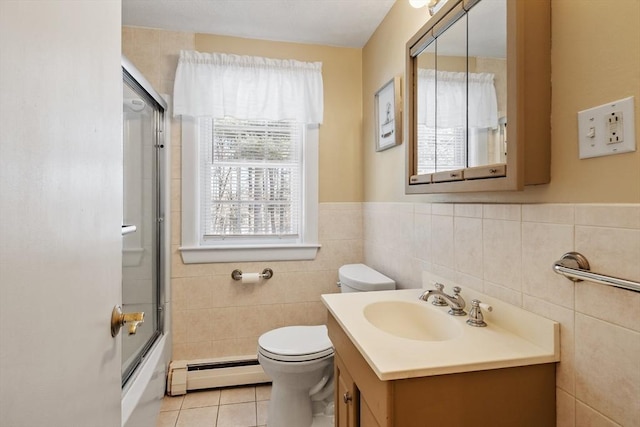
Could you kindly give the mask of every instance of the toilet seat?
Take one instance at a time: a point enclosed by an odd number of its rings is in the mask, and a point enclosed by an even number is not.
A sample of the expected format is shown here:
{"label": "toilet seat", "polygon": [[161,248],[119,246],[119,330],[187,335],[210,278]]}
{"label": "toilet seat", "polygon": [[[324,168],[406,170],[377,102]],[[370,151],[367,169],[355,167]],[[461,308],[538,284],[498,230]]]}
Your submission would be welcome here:
{"label": "toilet seat", "polygon": [[328,336],[327,328],[323,325],[317,326],[290,326],[272,330],[260,336],[258,341],[260,354],[270,359],[285,362],[302,362],[325,358],[334,354],[333,346]]}

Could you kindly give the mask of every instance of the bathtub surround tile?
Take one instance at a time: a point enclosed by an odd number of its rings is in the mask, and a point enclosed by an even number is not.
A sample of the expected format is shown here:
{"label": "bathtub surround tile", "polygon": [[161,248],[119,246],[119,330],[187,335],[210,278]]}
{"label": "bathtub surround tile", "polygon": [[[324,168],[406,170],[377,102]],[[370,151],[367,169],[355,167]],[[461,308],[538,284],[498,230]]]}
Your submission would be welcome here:
{"label": "bathtub surround tile", "polygon": [[640,421],[640,369],[638,369],[638,356],[640,352],[640,333],[636,332],[577,313],[575,337],[576,341],[576,398],[601,413],[605,414],[619,424],[626,426],[637,426]]}

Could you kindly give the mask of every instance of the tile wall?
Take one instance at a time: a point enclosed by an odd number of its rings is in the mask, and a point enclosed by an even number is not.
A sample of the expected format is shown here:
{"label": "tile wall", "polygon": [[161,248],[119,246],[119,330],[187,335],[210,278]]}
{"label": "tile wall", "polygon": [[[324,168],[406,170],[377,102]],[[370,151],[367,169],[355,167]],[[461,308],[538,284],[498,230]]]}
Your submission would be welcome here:
{"label": "tile wall", "polygon": [[462,288],[469,287],[557,321],[561,324],[561,360],[557,372],[558,427],[585,427],[640,426],[640,294],[588,282],[574,283],[552,271],[551,265],[566,252],[577,251],[586,256],[593,271],[640,282],[640,205],[596,205],[550,204],[528,205],[364,203],[363,207],[365,260],[367,264],[396,279],[402,288],[420,287],[421,270],[430,271],[459,284]]}
{"label": "tile wall", "polygon": [[[314,261],[303,261],[256,263],[182,264],[176,245],[172,257],[173,359],[195,359],[256,354],[257,338],[263,333],[274,328],[291,325],[310,325],[326,323],[326,310],[320,299],[320,294],[340,291],[336,286],[338,269],[341,265],[363,261],[361,203],[322,203],[319,208],[319,236],[322,247]],[[266,267],[273,268],[274,276],[257,284],[242,284],[231,279],[231,272],[236,268],[249,272],[260,272]]]}

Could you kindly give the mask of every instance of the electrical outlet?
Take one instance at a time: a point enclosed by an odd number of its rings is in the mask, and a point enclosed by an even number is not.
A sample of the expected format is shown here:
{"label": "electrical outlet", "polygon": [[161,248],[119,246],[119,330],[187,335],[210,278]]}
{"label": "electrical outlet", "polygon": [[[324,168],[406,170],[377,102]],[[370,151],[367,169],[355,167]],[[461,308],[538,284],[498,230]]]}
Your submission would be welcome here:
{"label": "electrical outlet", "polygon": [[611,113],[608,117],[608,144],[623,143],[624,139],[623,113],[620,111]]}
{"label": "electrical outlet", "polygon": [[634,120],[634,97],[627,98],[578,112],[579,159],[581,159],[632,152],[636,150]]}

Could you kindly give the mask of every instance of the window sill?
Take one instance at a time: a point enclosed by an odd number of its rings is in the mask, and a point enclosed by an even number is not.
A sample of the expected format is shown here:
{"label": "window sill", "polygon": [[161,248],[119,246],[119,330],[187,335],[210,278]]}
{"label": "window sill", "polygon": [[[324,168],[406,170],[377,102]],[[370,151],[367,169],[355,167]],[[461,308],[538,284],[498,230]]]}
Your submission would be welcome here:
{"label": "window sill", "polygon": [[208,247],[204,246],[186,247],[179,247],[184,264],[205,263],[246,262],[269,261],[286,261],[313,260],[321,246],[320,244],[298,244],[294,245],[252,246],[222,246]]}

